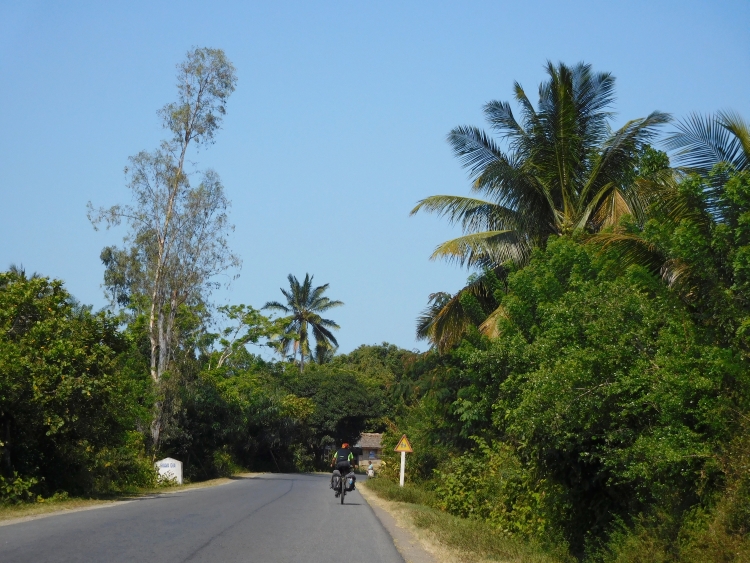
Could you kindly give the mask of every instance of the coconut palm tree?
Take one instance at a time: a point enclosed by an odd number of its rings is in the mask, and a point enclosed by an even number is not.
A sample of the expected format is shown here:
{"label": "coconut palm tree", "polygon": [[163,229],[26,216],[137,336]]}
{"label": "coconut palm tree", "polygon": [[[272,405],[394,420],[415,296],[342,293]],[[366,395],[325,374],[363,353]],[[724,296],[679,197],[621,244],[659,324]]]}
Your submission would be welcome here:
{"label": "coconut palm tree", "polygon": [[[680,166],[674,170],[676,180],[682,180],[686,173],[697,173],[704,177],[703,199],[698,203],[688,194],[673,190],[660,200],[654,210],[661,216],[661,220],[668,220],[677,224],[684,219],[689,219],[705,232],[709,232],[713,223],[728,224],[735,220],[731,209],[726,206],[724,190],[729,170],[714,168],[719,164],[725,164],[739,172],[750,171],[750,125],[739,114],[729,111],[721,111],[714,115],[692,114],[676,124],[677,130],[666,139],[666,147],[672,151],[672,161]],[[640,264],[659,274],[670,287],[678,287],[684,295],[690,293],[694,287],[691,279],[700,274],[684,262],[669,258],[669,253],[654,242],[645,240],[640,233],[617,229],[596,237],[595,243],[618,250],[622,264]]]}
{"label": "coconut palm tree", "polygon": [[309,335],[310,329],[315,340],[318,356],[323,357],[323,351],[335,349],[338,345],[336,338],[332,334],[331,330],[340,328],[333,320],[321,318],[320,314],[345,303],[337,300],[333,301],[323,295],[330,285],[326,284],[312,288],[313,277],[307,273],[304,280],[301,284],[295,276],[288,274],[289,290],[279,288],[287,301],[286,305],[276,301],[270,301],[262,308],[279,311],[287,315],[289,321],[280,341],[284,356],[293,345],[294,355],[299,351],[301,372],[304,368],[305,357],[310,356]]}
{"label": "coconut palm tree", "polygon": [[[567,235],[577,232],[592,233],[617,222],[624,214],[643,216],[650,191],[634,181],[634,171],[639,154],[655,136],[658,127],[670,120],[669,114],[658,112],[628,122],[615,132],[611,128],[615,78],[610,73],[595,73],[589,64],[580,63],[572,67],[547,62],[546,69],[549,79],[539,85],[539,102],[535,109],[520,84],[514,84],[514,96],[521,109],[521,120],[516,120],[509,102],[491,101],[483,109],[491,127],[500,136],[497,142],[485,131],[472,126],[455,127],[447,136],[455,154],[469,171],[474,197],[439,195],[422,199],[410,213],[425,211],[435,213],[462,227],[463,235],[438,245],[431,257],[448,259],[471,268],[494,269],[509,261],[521,266],[527,262],[534,247],[543,246],[550,235]],[[440,310],[440,317],[456,320],[458,311]],[[457,308],[461,299],[449,299],[444,306]],[[444,337],[434,332],[429,337],[434,343]],[[459,327],[461,323],[453,322],[446,326]],[[457,338],[455,333],[447,341]]]}
{"label": "coconut palm tree", "polygon": [[739,171],[750,170],[750,125],[737,113],[730,111],[721,111],[714,115],[703,116],[699,114],[692,114],[677,124],[677,130],[666,140],[667,147],[675,151],[672,159],[689,170],[707,174],[719,162],[727,162]]}

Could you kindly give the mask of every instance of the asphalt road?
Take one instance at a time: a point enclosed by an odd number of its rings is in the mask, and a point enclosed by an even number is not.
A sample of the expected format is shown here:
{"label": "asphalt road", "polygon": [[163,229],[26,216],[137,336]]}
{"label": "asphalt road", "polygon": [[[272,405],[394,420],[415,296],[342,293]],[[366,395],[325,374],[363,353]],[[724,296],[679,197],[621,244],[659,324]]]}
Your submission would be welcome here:
{"label": "asphalt road", "polygon": [[324,475],[271,474],[235,481],[225,485],[146,498],[109,507],[52,516],[0,527],[0,563],[83,562],[92,563],[145,562],[163,563],[190,562],[232,563],[237,562],[275,563],[280,562],[323,563],[359,561],[370,563],[404,563],[389,535],[359,492],[348,493],[343,507],[328,486],[328,477]]}

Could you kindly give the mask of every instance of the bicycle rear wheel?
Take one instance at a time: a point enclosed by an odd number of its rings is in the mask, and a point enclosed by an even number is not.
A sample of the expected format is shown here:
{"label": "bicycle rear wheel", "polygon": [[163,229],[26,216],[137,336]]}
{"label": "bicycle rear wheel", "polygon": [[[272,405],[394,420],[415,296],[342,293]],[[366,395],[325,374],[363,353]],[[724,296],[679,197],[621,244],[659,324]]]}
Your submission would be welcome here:
{"label": "bicycle rear wheel", "polygon": [[344,479],[343,475],[339,481],[340,489],[340,502],[343,506],[344,503],[344,499],[346,492],[345,477]]}

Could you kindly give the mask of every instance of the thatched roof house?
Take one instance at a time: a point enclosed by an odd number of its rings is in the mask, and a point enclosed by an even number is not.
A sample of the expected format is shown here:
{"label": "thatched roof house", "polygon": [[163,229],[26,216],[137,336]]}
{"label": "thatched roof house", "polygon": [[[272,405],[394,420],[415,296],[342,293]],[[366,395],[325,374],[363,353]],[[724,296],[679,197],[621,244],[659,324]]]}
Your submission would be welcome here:
{"label": "thatched roof house", "polygon": [[365,465],[365,466],[372,462],[375,467],[380,465],[382,450],[382,446],[381,442],[382,438],[382,433],[363,433],[354,447],[362,449],[362,455],[359,457],[358,462],[360,466]]}

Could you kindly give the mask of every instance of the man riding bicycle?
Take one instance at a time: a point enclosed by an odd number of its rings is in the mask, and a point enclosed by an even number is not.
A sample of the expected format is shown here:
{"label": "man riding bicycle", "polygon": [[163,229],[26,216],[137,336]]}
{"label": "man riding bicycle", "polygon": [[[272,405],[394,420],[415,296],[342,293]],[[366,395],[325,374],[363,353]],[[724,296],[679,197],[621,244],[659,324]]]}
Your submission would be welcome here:
{"label": "man riding bicycle", "polygon": [[[334,483],[335,471],[339,472],[341,478],[351,477],[352,481],[352,490],[354,490],[356,478],[353,472],[352,467],[355,457],[350,448],[348,443],[344,442],[341,447],[341,448],[334,452],[331,465],[334,469],[331,479],[331,488],[334,488]],[[337,497],[341,494],[337,489],[335,495]]]}

